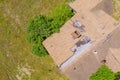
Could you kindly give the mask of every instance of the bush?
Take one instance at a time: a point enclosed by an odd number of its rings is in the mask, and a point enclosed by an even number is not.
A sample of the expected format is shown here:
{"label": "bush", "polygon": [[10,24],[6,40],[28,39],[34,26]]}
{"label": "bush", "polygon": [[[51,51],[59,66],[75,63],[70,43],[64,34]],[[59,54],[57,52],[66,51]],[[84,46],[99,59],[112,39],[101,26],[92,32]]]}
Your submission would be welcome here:
{"label": "bush", "polygon": [[47,53],[44,48],[42,44],[42,41],[46,39],[50,34],[50,32],[48,28],[50,25],[50,21],[51,23],[52,19],[49,19],[42,15],[38,15],[40,16],[36,16],[34,20],[30,21],[30,22],[27,28],[27,40],[31,43],[33,43],[32,52],[34,54],[39,56],[43,56],[47,55]]}
{"label": "bush", "polygon": [[61,26],[74,15],[74,14],[71,9],[70,7],[65,4],[61,4],[61,5],[54,9],[50,15],[48,16],[53,19],[52,24],[51,22],[51,27],[53,31],[54,32],[58,32]]}
{"label": "bush", "polygon": [[27,40],[31,43],[33,44],[32,51],[32,53],[41,57],[46,55],[48,54],[43,45],[42,46],[42,42],[52,34],[59,31],[60,27],[69,19],[73,16],[73,14],[71,10],[67,5],[63,4],[62,5],[53,10],[51,14],[47,17],[43,15],[39,15],[34,18],[34,20],[31,20],[27,28]]}
{"label": "bush", "polygon": [[90,78],[90,80],[114,80],[115,79],[115,75],[108,67],[103,65],[103,66],[100,67],[97,72],[93,74]]}
{"label": "bush", "polygon": [[115,73],[115,80],[120,80],[120,72],[116,72],[118,73]]}

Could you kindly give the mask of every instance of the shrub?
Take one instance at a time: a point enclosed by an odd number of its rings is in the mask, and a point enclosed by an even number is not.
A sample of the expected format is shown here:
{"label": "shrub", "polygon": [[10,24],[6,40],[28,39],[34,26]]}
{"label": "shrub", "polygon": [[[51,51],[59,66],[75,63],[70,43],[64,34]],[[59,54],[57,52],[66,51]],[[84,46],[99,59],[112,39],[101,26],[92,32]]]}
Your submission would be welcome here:
{"label": "shrub", "polygon": [[44,48],[42,44],[42,41],[46,39],[50,34],[50,32],[48,28],[50,26],[50,22],[53,20],[51,19],[46,18],[44,15],[38,15],[40,16],[36,16],[34,20],[30,21],[30,22],[27,28],[27,40],[31,43],[33,43],[32,52],[34,54],[39,56],[43,56],[47,55],[47,53]]}
{"label": "shrub", "polygon": [[53,31],[54,32],[58,32],[61,26],[74,15],[74,14],[69,6],[65,4],[61,4],[61,5],[55,8],[49,16],[49,18],[50,16],[53,20],[51,24],[51,27]]}
{"label": "shrub", "polygon": [[47,17],[43,15],[39,15],[34,18],[34,20],[31,20],[27,28],[27,40],[31,43],[33,44],[32,51],[32,53],[41,57],[46,55],[48,54],[43,45],[42,46],[42,42],[52,34],[59,31],[59,28],[69,19],[73,16],[73,14],[71,10],[67,5],[63,4],[60,6],[59,6],[53,10],[51,14]]}
{"label": "shrub", "polygon": [[115,80],[120,80],[120,72],[116,72],[118,73],[115,73]]}
{"label": "shrub", "polygon": [[103,65],[103,66],[100,67],[97,72],[93,74],[90,78],[90,80],[114,80],[115,79],[115,75],[114,74],[108,67]]}
{"label": "shrub", "polygon": [[31,43],[38,43],[39,40],[42,41],[47,38],[50,34],[51,30],[50,32],[49,27],[51,25],[52,19],[49,19],[47,18],[43,15],[40,15],[36,16],[34,20],[30,21],[30,23],[27,28],[28,37],[28,41]]}

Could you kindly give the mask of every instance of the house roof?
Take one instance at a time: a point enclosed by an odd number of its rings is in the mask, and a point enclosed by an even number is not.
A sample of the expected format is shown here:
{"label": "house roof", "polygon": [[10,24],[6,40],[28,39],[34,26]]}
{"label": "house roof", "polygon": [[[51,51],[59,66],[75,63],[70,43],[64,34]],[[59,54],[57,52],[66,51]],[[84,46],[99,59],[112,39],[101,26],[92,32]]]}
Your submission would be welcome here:
{"label": "house roof", "polygon": [[[76,12],[76,14],[68,21],[62,26],[59,33],[55,33],[53,34],[44,41],[43,40],[43,44],[55,62],[58,66],[60,66],[75,54],[71,50],[71,48],[84,36],[88,36],[90,37],[93,42],[94,40],[94,45],[98,43],[103,39],[117,27],[116,25],[118,25],[118,22],[115,20],[105,12],[103,10],[99,10],[93,11],[92,10],[96,5],[102,1],[103,0],[93,0],[95,1],[87,0],[76,0],[75,2],[71,3],[70,4],[71,8],[73,8]],[[73,25],[73,21],[77,21],[76,20],[80,21],[82,25],[86,26],[84,28],[85,32],[81,32],[82,35],[83,36],[74,40],[73,39],[71,33],[72,33],[77,30],[79,30],[79,29],[74,27]]]}
{"label": "house roof", "polygon": [[[111,70],[112,68],[112,71],[116,72],[120,71],[120,52],[119,54],[120,48],[120,35],[118,35],[120,32],[120,24],[119,27],[112,31],[111,36],[111,38],[104,43],[100,42],[96,45],[90,50],[87,52],[83,54],[85,55],[80,56],[69,65],[65,68],[61,70],[72,80],[88,80],[89,78],[92,74],[93,73],[95,73],[102,64],[101,65],[101,61],[105,59],[106,60],[106,64]],[[96,50],[98,54],[94,54],[94,50]]]}

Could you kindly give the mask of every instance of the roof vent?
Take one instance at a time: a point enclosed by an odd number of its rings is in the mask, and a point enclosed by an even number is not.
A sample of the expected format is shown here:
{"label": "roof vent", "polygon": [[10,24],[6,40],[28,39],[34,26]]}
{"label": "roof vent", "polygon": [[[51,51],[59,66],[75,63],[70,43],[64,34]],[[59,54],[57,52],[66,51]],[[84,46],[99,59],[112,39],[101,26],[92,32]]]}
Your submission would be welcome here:
{"label": "roof vent", "polygon": [[87,43],[91,41],[91,39],[87,36],[86,35],[83,39],[84,42]]}
{"label": "roof vent", "polygon": [[86,30],[82,29],[86,26],[82,25],[80,21],[76,20],[73,24],[73,26],[74,26],[80,29],[80,32],[82,32]]}
{"label": "roof vent", "polygon": [[81,28],[82,26],[82,24],[78,21],[76,20],[73,25],[76,27]]}

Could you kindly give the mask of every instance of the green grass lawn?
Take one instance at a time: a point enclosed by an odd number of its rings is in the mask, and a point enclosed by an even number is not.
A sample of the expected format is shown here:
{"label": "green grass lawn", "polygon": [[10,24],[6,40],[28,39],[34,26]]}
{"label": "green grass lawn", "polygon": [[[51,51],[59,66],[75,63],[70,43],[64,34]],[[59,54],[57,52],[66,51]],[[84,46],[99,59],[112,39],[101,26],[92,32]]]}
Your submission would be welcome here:
{"label": "green grass lawn", "polygon": [[[49,56],[43,57],[45,58],[40,58],[36,56],[32,55],[30,47],[32,46],[26,41],[26,33],[25,33],[29,20],[33,19],[36,15],[41,14],[41,13],[47,15],[57,6],[58,6],[63,3],[70,1],[71,0],[0,0],[0,80],[40,80],[67,80],[69,79],[65,76],[61,74],[60,74],[58,69],[54,63],[51,57]],[[119,11],[116,11],[116,15],[118,12]]]}
{"label": "green grass lawn", "polygon": [[33,19],[35,16],[41,13],[47,15],[57,6],[63,3],[70,1],[71,0],[8,0],[0,0],[0,80],[15,80],[19,79],[20,80],[68,80],[68,78],[62,74],[60,74],[58,69],[50,56],[45,56],[47,57],[40,58],[36,56],[32,55],[29,43],[26,40],[26,35],[25,30],[26,32],[26,27],[28,24],[29,20]]}
{"label": "green grass lawn", "polygon": [[116,20],[120,21],[120,0],[113,0],[114,9],[114,13],[112,15]]}

